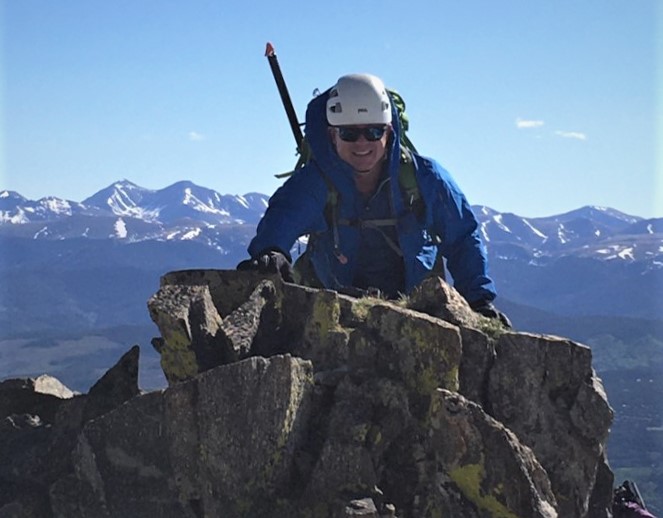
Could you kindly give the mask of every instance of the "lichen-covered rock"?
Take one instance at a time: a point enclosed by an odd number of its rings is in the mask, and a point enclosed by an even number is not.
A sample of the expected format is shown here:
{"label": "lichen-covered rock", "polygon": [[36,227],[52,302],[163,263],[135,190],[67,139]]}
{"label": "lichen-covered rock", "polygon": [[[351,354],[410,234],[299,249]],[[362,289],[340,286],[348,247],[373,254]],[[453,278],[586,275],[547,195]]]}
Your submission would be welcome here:
{"label": "lichen-covered rock", "polygon": [[482,320],[481,316],[472,310],[466,300],[454,289],[441,278],[433,276],[426,279],[414,290],[408,301],[408,308],[440,318],[453,324],[465,327],[479,327]]}
{"label": "lichen-covered rock", "polygon": [[460,333],[457,327],[439,319],[388,304],[380,303],[373,306],[369,311],[366,324],[367,331],[375,336],[375,368],[388,373],[394,378],[403,381],[408,389],[422,395],[431,394],[439,387],[457,391],[459,384],[458,378],[461,356],[461,342]]}
{"label": "lichen-covered rock", "polygon": [[460,395],[441,389],[435,395],[430,417],[431,425],[430,446],[434,454],[437,490],[432,488],[428,493],[427,508],[437,508],[440,516],[455,516],[457,503],[448,497],[450,492],[457,491],[466,500],[472,503],[479,516],[494,517],[526,516],[552,518],[557,516],[555,501],[547,475],[530,449],[520,443],[517,437],[503,425],[486,414],[479,405],[467,400]]}
{"label": "lichen-covered rock", "polygon": [[199,373],[223,363],[226,357],[232,354],[232,345],[225,335],[219,332],[222,324],[222,320],[213,304],[209,290],[206,286],[186,286],[168,285],[162,287],[148,302],[150,316],[158,327],[163,339],[154,343],[161,357],[161,365],[169,384],[192,378]]}
{"label": "lichen-covered rock", "polygon": [[313,289],[300,286],[284,284],[282,288],[284,296],[282,304],[283,310],[282,325],[278,339],[280,340],[279,349],[286,349],[293,354],[312,361],[315,370],[322,371],[336,368],[347,363],[349,355],[348,344],[350,331],[341,324],[342,308],[342,297],[334,291]]}
{"label": "lichen-covered rock", "polygon": [[346,376],[333,392],[334,403],[329,410],[324,423],[325,431],[323,441],[311,470],[302,500],[302,507],[306,508],[316,502],[326,502],[339,512],[347,501],[347,495],[374,495],[385,467],[384,456],[394,442],[400,438],[412,422],[407,392],[402,385],[383,378],[358,379],[353,380]]}
{"label": "lichen-covered rock", "polygon": [[[408,309],[380,300],[357,299],[326,290],[317,290],[284,283],[275,276],[266,276],[274,285],[274,302],[269,318],[260,318],[249,354],[269,355],[287,352],[312,360],[316,379],[328,397],[336,397],[337,407],[328,410],[334,421],[352,422],[352,412],[342,412],[345,399],[341,397],[349,375],[362,395],[370,380],[380,379],[395,382],[406,395],[407,409],[399,414],[409,433],[427,435],[418,425],[430,418],[430,397],[439,388],[459,392],[490,411],[491,415],[513,430],[524,444],[528,445],[551,476],[553,490],[562,515],[569,512],[581,516],[588,512],[590,496],[596,502],[607,502],[607,495],[597,495],[594,486],[601,461],[611,415],[598,379],[591,372],[591,357],[574,347],[551,347],[550,340],[488,328],[484,319],[472,311],[460,295],[439,278],[426,279],[407,302]],[[344,468],[354,490],[361,491],[377,477],[382,485],[390,486],[380,475],[382,468],[398,479],[398,474],[381,455],[395,455],[403,469],[418,471],[408,458],[418,447],[405,445],[388,431],[381,450],[373,448],[370,437],[383,437],[383,431],[373,418],[348,427],[370,442],[349,442],[331,434],[319,441],[317,463],[306,472],[311,475],[310,493],[328,476],[340,477]],[[260,276],[252,277],[244,272],[205,272],[176,272],[164,277],[170,283],[208,286],[216,307],[231,312],[244,303],[260,281]],[[355,402],[358,408],[365,406],[367,415],[376,412],[376,400],[361,395]],[[580,460],[577,468],[569,469],[564,460],[575,459],[577,454]],[[564,455],[556,452],[559,433],[563,435]],[[360,459],[372,458],[373,469]]]}
{"label": "lichen-covered rock", "polygon": [[494,341],[489,337],[474,328],[460,328],[462,343],[462,355],[459,374],[459,392],[464,396],[474,402],[484,405],[488,397],[487,393],[489,374],[495,359],[495,348]]}
{"label": "lichen-covered rock", "polygon": [[[162,392],[153,392],[137,398],[113,412],[88,423],[79,437],[75,458],[75,475],[52,490],[57,516],[130,516],[134,517],[227,516],[266,516],[265,507],[289,487],[293,474],[295,453],[304,437],[313,385],[311,363],[286,356],[278,356],[268,359],[255,357],[230,365],[209,370],[192,380],[178,384]],[[61,496],[71,487],[76,487],[80,496],[73,502]]]}
{"label": "lichen-covered rock", "polygon": [[[131,351],[85,395],[64,399],[48,396],[55,406],[26,405],[23,414],[0,421],[0,454],[9,458],[0,465],[0,513],[46,516],[120,516],[298,518],[365,516],[416,518],[459,516],[466,518],[553,517],[608,518],[612,476],[603,451],[612,415],[587,348],[558,338],[509,332],[499,326],[491,328],[441,279],[428,279],[406,305],[284,283],[278,276],[244,272],[205,270],[168,273],[148,307],[163,336],[156,340],[170,386],[167,390],[137,396],[137,347]],[[0,385],[0,409],[13,409],[1,396],[12,384]]]}
{"label": "lichen-covered rock", "polygon": [[489,387],[489,406],[492,415],[516,433],[522,442],[530,447],[549,475],[558,504],[560,516],[585,516],[588,511],[590,499],[604,452],[604,448],[613,415],[601,384],[591,366],[591,352],[589,348],[561,338],[521,333],[508,333],[501,337],[496,346],[496,360],[490,372]]}
{"label": "lichen-covered rock", "polygon": [[[162,335],[152,341],[160,355],[162,369],[170,385],[192,378],[198,374],[217,366],[235,362],[255,354],[271,355],[280,352],[270,345],[267,350],[260,350],[261,344],[268,342],[273,343],[274,330],[279,328],[280,313],[277,309],[279,301],[276,287],[272,281],[249,275],[251,283],[240,285],[218,271],[206,271],[176,272],[163,277],[161,289],[147,301],[150,315]],[[223,296],[224,288],[231,294],[238,290],[240,299]],[[269,335],[261,340],[260,331]],[[217,303],[222,305],[225,312],[218,310]],[[195,285],[197,279],[205,284]]]}
{"label": "lichen-covered rock", "polygon": [[222,317],[227,316],[248,300],[258,285],[264,280],[268,280],[278,287],[282,284],[279,274],[261,274],[251,271],[222,270],[214,269],[201,269],[199,270],[185,270],[169,272],[162,276],[160,282],[161,287],[172,285],[177,286],[207,286],[215,308]]}

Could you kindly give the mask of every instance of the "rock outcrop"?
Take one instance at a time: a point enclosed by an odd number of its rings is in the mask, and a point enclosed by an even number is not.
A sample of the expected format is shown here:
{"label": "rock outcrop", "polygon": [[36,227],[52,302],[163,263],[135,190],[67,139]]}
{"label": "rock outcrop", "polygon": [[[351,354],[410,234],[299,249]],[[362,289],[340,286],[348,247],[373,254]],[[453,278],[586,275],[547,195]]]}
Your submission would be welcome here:
{"label": "rock outcrop", "polygon": [[[591,364],[590,349],[558,337],[513,333],[472,312],[462,298],[440,279],[430,278],[409,299],[395,303],[366,298],[361,299],[281,282],[279,278],[247,272],[206,270],[173,272],[163,276],[161,289],[148,301],[149,310],[162,335],[152,343],[160,353],[169,388],[140,395],[134,379],[135,348],[86,395],[49,395],[46,403],[29,382],[0,383],[0,455],[0,516],[325,517],[610,517],[612,477],[603,452],[613,414]],[[25,390],[24,404],[10,406],[2,397],[5,390]]]}

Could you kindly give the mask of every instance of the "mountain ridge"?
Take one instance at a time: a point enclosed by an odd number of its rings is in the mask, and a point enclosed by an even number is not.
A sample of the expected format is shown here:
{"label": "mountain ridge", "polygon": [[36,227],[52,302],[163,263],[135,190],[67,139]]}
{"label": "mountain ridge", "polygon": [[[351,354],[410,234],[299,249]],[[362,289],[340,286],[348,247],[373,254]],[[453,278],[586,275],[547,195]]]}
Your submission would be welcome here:
{"label": "mountain ridge", "polygon": [[[145,240],[197,240],[216,248],[215,229],[225,225],[256,225],[267,207],[269,196],[258,193],[236,195],[222,194],[189,181],[179,181],[158,190],[147,189],[125,179],[113,183],[79,202],[52,197],[30,200],[13,191],[0,191],[0,234],[39,239],[70,239],[75,237],[120,239],[129,242]],[[561,214],[543,217],[523,217],[511,212],[500,212],[484,205],[475,205],[473,209],[479,221],[481,233],[488,248],[496,247],[496,253],[510,245],[522,247],[521,253],[536,259],[545,256],[558,257],[571,251],[599,259],[650,260],[655,267],[658,261],[663,266],[663,231],[663,218],[645,218],[624,213],[615,209],[589,205]]]}

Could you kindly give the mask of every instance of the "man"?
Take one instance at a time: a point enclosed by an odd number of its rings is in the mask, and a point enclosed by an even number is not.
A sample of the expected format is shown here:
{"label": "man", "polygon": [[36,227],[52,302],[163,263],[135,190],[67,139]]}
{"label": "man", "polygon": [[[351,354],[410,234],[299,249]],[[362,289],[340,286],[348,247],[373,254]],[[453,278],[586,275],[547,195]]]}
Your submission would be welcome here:
{"label": "man", "polygon": [[433,274],[438,255],[445,257],[456,288],[475,311],[508,324],[508,319],[492,305],[496,294],[492,280],[488,277],[485,250],[480,239],[477,222],[465,197],[448,173],[433,160],[408,152],[405,157],[414,173],[420,200],[413,206],[414,196],[405,194],[399,182],[403,156],[399,142],[401,129],[396,108],[382,81],[369,74],[352,74],[341,77],[335,85],[309,103],[306,115],[306,139],[314,157],[302,168],[298,169],[272,197],[267,210],[248,249],[251,259],[238,264],[238,269],[256,269],[267,272],[280,272],[285,280],[294,280],[289,251],[300,235],[310,235],[307,250],[294,267],[301,283],[342,291],[349,287],[365,290],[378,290],[390,299],[408,293],[425,278]]}

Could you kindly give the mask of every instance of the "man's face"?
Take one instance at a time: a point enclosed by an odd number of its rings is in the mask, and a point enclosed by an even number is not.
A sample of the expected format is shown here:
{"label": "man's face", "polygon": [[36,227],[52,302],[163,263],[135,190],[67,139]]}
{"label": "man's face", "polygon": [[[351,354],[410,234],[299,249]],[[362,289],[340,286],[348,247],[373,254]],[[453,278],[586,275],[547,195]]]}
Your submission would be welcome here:
{"label": "man's face", "polygon": [[380,171],[382,162],[386,152],[387,143],[391,128],[383,125],[362,125],[360,126],[347,126],[330,128],[331,139],[340,158],[352,166],[356,173],[365,174],[376,171]]}

